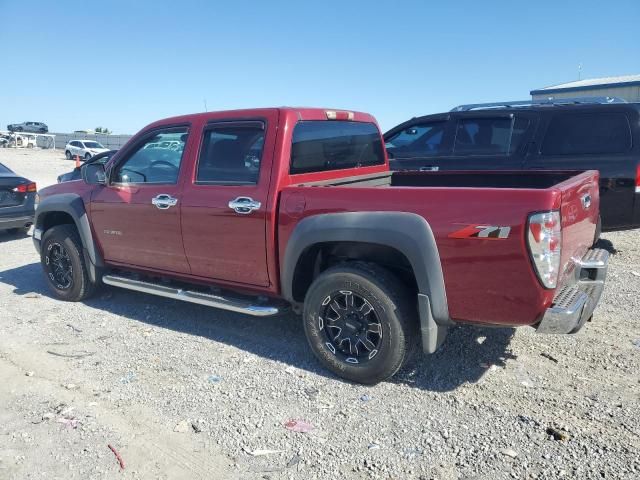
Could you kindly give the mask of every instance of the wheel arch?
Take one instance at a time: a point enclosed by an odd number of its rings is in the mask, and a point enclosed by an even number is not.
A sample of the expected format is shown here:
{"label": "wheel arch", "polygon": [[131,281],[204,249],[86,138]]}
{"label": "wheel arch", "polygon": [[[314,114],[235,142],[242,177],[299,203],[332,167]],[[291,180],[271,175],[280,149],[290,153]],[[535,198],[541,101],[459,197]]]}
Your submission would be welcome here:
{"label": "wheel arch", "polygon": [[87,261],[92,282],[98,280],[98,274],[97,269],[104,266],[104,262],[101,253],[94,240],[89,221],[82,198],[78,194],[68,193],[45,197],[39,204],[36,210],[34,222],[34,244],[40,253],[40,241],[45,231],[57,225],[66,224],[73,224],[77,230],[83,245],[83,253]]}
{"label": "wheel arch", "polygon": [[[313,279],[320,272],[318,256],[325,252],[327,246],[334,249],[336,245],[346,246],[353,252],[358,252],[356,246],[360,246],[366,260],[375,260],[376,256],[392,255],[387,263],[398,263],[401,268],[404,261],[410,267],[418,297],[427,296],[430,310],[436,323],[447,326],[450,322],[440,258],[433,233],[427,221],[419,215],[405,212],[347,212],[315,215],[301,220],[297,225],[288,241],[281,267],[281,287],[284,298],[293,303],[300,303]],[[356,256],[360,261],[364,258]],[[423,317],[421,308],[421,323]]]}

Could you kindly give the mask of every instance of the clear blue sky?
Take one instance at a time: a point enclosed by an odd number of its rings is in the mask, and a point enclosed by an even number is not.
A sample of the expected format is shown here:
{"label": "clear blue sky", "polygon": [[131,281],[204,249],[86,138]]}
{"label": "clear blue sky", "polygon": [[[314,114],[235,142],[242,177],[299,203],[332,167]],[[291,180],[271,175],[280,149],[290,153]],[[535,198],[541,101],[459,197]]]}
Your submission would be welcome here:
{"label": "clear blue sky", "polygon": [[640,1],[530,1],[435,1],[405,0],[398,2],[351,1],[172,1],[21,1],[0,0],[0,125],[28,120],[46,122],[54,132],[107,126],[116,133],[133,133],[155,119],[204,110],[203,98],[210,110],[263,106],[302,105],[363,110],[375,114],[384,130],[412,116],[448,110],[459,103],[529,98],[530,89],[577,79],[579,63],[583,63],[582,77],[640,73]]}

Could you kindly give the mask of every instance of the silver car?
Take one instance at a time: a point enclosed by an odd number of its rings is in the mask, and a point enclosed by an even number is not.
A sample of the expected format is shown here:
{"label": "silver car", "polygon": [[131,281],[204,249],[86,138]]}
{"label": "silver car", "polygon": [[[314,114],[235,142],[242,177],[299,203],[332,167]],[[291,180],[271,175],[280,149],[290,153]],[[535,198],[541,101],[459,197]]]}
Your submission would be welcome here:
{"label": "silver car", "polygon": [[43,133],[48,133],[48,126],[41,122],[32,122],[28,121],[18,124],[11,124],[7,125],[7,129],[12,132],[20,132]]}

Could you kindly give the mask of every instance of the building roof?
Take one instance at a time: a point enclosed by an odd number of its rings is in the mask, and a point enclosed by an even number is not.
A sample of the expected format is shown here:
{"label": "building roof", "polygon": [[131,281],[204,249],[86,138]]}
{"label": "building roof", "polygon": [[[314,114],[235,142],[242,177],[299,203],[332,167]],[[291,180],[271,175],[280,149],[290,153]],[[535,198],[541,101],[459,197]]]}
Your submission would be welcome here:
{"label": "building roof", "polygon": [[587,90],[598,88],[604,88],[640,85],[640,74],[636,75],[629,75],[605,77],[581,80],[555,85],[540,88],[540,89],[531,90],[530,95],[564,92]]}

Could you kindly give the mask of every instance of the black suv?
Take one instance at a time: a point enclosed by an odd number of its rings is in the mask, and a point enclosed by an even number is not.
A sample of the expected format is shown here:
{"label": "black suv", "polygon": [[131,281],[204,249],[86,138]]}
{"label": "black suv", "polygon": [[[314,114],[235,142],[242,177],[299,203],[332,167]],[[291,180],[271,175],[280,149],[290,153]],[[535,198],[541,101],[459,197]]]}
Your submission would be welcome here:
{"label": "black suv", "polygon": [[592,169],[600,170],[601,217],[603,230],[620,230],[640,227],[640,103],[629,103],[610,97],[588,98],[464,105],[454,108],[451,112],[414,118],[391,129],[384,136],[392,170],[467,170],[526,169],[577,170]]}

